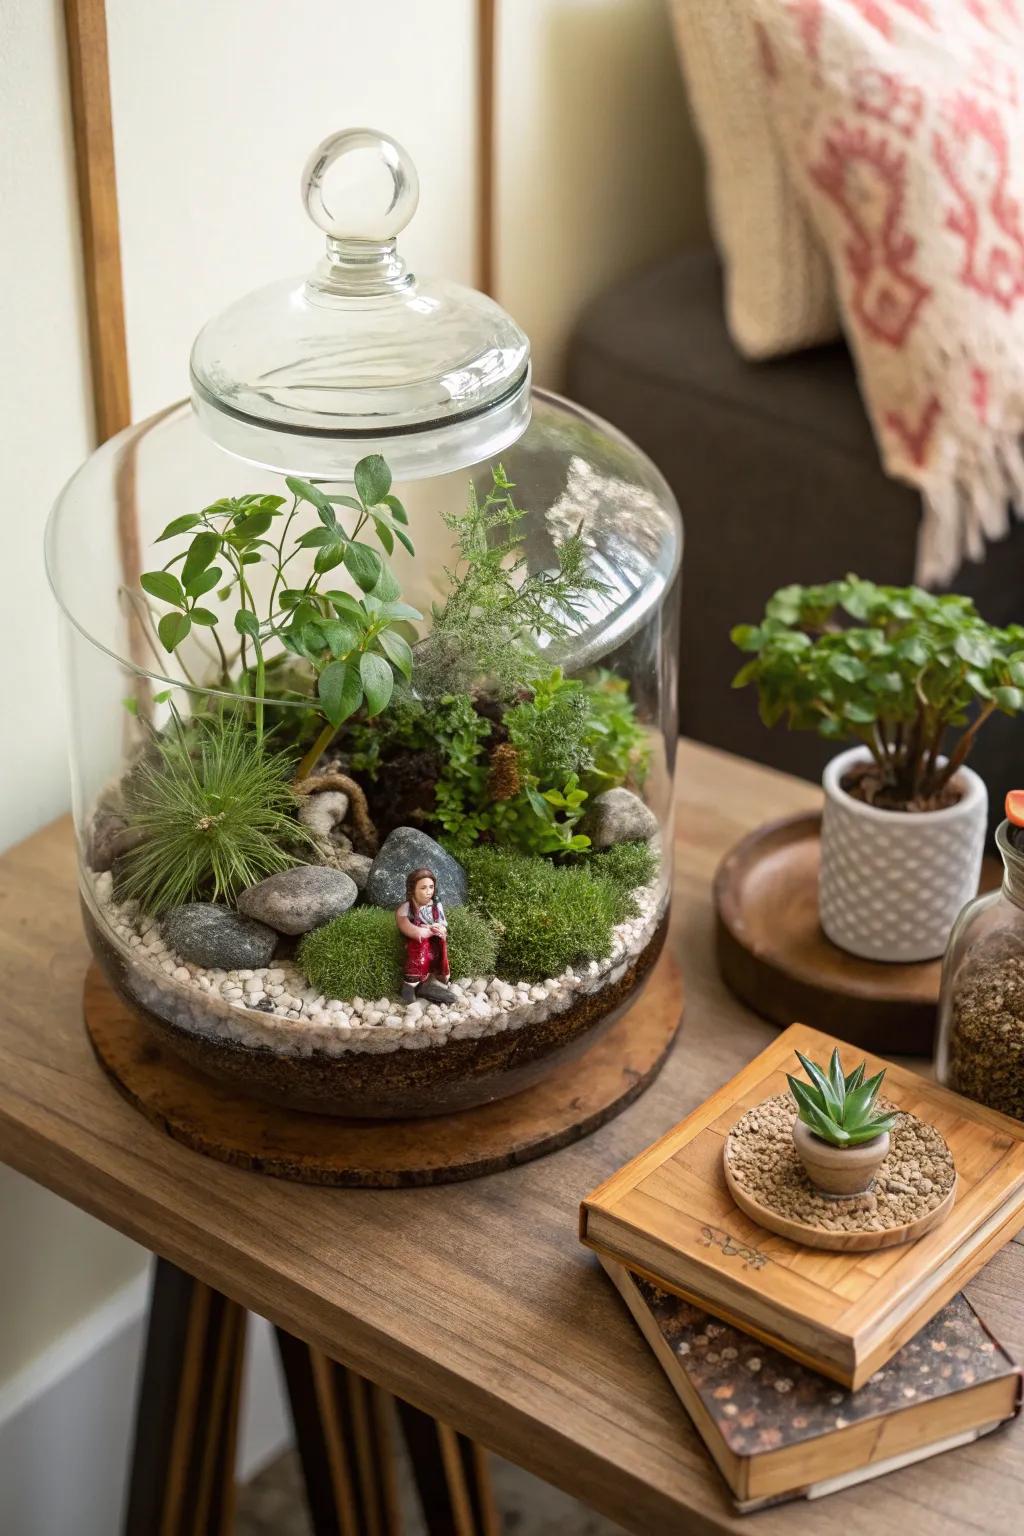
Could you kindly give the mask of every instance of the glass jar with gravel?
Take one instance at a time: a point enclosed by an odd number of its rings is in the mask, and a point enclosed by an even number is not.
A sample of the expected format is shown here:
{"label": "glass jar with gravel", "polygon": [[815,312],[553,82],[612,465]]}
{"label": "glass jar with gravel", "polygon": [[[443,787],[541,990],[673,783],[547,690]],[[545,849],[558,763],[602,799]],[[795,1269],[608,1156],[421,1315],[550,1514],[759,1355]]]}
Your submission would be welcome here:
{"label": "glass jar with gravel", "polygon": [[[995,838],[1005,869],[1001,888],[978,896],[963,909],[952,931],[944,963],[941,987],[937,1068],[940,1081],[951,1088],[1008,1115],[1024,1120],[1024,827],[1007,818],[998,827]],[[1007,799],[1009,815],[1017,818],[1017,791]]]}

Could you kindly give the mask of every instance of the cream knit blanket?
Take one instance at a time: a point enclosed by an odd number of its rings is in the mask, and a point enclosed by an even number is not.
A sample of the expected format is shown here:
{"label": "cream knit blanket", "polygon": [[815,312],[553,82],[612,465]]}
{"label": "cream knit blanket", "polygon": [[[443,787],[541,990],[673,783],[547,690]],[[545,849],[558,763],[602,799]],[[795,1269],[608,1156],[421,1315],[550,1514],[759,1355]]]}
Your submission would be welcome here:
{"label": "cream knit blanket", "polygon": [[886,470],[920,489],[924,504],[918,559],[918,580],[934,583],[950,580],[963,558],[982,559],[986,541],[1007,533],[1009,510],[1024,513],[1024,0],[749,0],[766,92],[788,164],[832,260],[845,328]]}

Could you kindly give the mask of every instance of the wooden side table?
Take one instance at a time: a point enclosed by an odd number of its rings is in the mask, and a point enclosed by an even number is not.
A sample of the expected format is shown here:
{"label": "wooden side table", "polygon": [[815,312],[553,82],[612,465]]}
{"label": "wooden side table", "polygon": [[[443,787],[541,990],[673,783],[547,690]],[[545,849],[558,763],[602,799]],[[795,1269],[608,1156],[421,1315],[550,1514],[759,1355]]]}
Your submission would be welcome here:
{"label": "wooden side table", "polygon": [[[172,1142],[121,1099],[92,1057],[82,1026],[79,998],[88,955],[77,918],[70,829],[65,822],[29,839],[0,861],[0,1158],[146,1246],[219,1297],[203,1306],[248,1308],[268,1318],[305,1350],[307,1393],[324,1380],[323,1357],[455,1431],[464,1467],[467,1442],[488,1446],[641,1533],[746,1532],[752,1525],[734,1515],[722,1482],[650,1352],[596,1263],[575,1238],[578,1198],[721,1085],[774,1034],[723,989],[715,969],[710,879],[722,853],[761,820],[814,808],[820,799],[814,787],[706,749],[686,745],[680,755],[673,947],[683,965],[688,999],[683,1031],[661,1076],[636,1105],[585,1140],[538,1161],[465,1184],[413,1190],[326,1190],[284,1183],[213,1162]],[[1019,1423],[965,1448],[822,1500],[765,1510],[756,1516],[757,1536],[919,1536],[960,1536],[968,1528],[999,1536],[1018,1532],[1024,1496],[1024,1430]],[[972,1283],[967,1292],[1009,1351],[1024,1356],[1024,1247],[1015,1240]],[[351,1420],[328,1432],[353,1447],[377,1400],[361,1385]],[[198,1434],[196,1482],[216,1480],[225,1441]],[[229,1406],[236,1390],[231,1350],[207,1378]],[[376,1471],[366,1473],[381,1507],[387,1499]],[[209,1496],[214,1519],[226,1502]]]}

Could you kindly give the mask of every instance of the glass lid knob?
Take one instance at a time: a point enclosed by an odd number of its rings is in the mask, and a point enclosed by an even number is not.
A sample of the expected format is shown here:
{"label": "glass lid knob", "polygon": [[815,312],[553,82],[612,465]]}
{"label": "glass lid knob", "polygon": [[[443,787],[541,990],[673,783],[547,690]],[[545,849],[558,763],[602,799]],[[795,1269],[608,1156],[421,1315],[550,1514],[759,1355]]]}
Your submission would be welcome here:
{"label": "glass lid knob", "polygon": [[340,131],[324,140],[307,160],[302,180],[304,202],[311,219],[333,242],[364,241],[381,244],[393,241],[412,219],[419,201],[419,182],[416,168],[406,150],[391,137],[373,129],[357,128]]}

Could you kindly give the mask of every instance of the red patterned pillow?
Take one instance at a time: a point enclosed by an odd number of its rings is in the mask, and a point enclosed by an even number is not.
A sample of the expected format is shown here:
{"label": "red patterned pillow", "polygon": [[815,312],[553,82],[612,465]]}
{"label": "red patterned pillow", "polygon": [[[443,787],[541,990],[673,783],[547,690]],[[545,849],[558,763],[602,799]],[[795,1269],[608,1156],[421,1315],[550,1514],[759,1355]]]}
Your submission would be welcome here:
{"label": "red patterned pillow", "polygon": [[1024,0],[750,0],[752,18],[761,35],[773,117],[792,173],[831,256],[844,322],[885,467],[921,489],[925,501],[917,573],[925,582],[951,578],[964,555],[981,559],[985,540],[1006,533],[1009,505],[1024,513],[1024,86]]}

